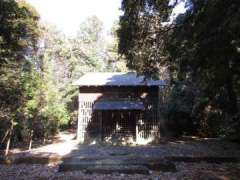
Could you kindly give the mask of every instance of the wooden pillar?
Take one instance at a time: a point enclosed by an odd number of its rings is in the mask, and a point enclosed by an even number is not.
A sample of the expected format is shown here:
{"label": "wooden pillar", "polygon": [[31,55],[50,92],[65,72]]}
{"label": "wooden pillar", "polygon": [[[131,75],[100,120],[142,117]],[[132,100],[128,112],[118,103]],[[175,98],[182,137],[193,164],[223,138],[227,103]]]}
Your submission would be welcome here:
{"label": "wooden pillar", "polygon": [[143,117],[144,111],[140,110],[140,111],[136,113],[136,143],[139,144],[141,143],[141,141],[144,137],[143,138],[143,133],[144,133],[141,128],[143,120]]}
{"label": "wooden pillar", "polygon": [[159,133],[158,131],[159,135],[159,139],[161,136],[160,128],[161,124],[161,117],[160,119],[161,114],[161,110],[162,106],[161,108],[162,100],[162,94],[161,96],[162,91],[161,93],[162,89],[161,86],[158,86],[158,96],[157,101],[158,99],[157,106],[157,123],[158,129]]}
{"label": "wooden pillar", "polygon": [[99,140],[102,141],[103,139],[103,128],[102,115],[102,111],[99,111],[97,115],[98,116],[99,126]]}
{"label": "wooden pillar", "polygon": [[82,123],[83,125],[82,119],[83,121],[82,106],[80,97],[80,93],[79,92],[78,101],[78,118],[77,133],[77,141],[81,143],[85,142],[84,141],[84,136],[82,130]]}
{"label": "wooden pillar", "polygon": [[135,115],[134,119],[135,118],[136,119],[135,123],[136,121],[136,140],[135,140],[137,144],[138,142],[138,135],[139,137],[138,128],[138,122],[140,117],[140,113],[142,112],[137,112]]}

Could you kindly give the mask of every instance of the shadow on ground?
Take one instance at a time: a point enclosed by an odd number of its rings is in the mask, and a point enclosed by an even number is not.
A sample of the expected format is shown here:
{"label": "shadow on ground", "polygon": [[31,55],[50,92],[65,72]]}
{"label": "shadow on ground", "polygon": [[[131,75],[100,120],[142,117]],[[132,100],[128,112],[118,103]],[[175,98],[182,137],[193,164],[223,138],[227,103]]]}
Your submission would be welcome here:
{"label": "shadow on ground", "polygon": [[235,163],[240,162],[240,145],[233,143],[217,139],[184,139],[171,141],[166,141],[162,144],[157,145],[137,146],[132,147],[126,146],[95,145],[81,145],[63,158],[63,162],[59,165],[59,171],[65,171],[80,170],[89,173],[111,173],[115,172],[119,173],[136,174],[148,174],[152,171],[171,172],[176,172],[177,170],[175,162],[194,163],[204,162],[209,163]]}
{"label": "shadow on ground", "polygon": [[61,173],[69,171],[78,170],[83,173],[95,174],[110,174],[114,173],[133,174],[144,174],[148,175],[152,172],[168,172],[175,173],[182,170],[179,167],[179,163],[194,164],[199,164],[204,163],[211,164],[232,163],[238,164],[240,161],[240,145],[235,143],[225,141],[218,139],[200,139],[186,138],[164,141],[158,145],[134,146],[133,147],[127,146],[93,145],[87,145],[77,144],[73,134],[69,136],[69,134],[62,134],[61,136],[63,140],[59,141],[54,144],[47,145],[39,148],[14,154],[7,157],[0,157],[0,164],[16,165],[37,164],[48,165],[50,164]]}

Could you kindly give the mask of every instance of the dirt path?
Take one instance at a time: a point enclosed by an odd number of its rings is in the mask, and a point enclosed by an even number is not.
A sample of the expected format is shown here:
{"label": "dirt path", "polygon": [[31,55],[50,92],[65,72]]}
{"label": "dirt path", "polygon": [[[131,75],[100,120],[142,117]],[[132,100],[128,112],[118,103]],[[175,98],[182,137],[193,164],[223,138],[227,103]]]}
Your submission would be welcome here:
{"label": "dirt path", "polygon": [[[216,179],[224,180],[233,179],[239,179],[240,175],[240,165],[239,161],[231,162],[224,162],[218,163],[203,161],[207,157],[219,158],[224,157],[231,158],[240,158],[240,145],[237,144],[215,139],[203,139],[183,141],[170,141],[166,143],[155,146],[150,145],[146,146],[127,147],[121,146],[79,145],[77,143],[75,139],[74,141],[75,134],[70,132],[62,132],[55,138],[56,140],[51,144],[32,149],[31,151],[13,151],[12,156],[18,157],[21,161],[15,161],[18,162],[11,165],[0,165],[0,180],[17,179],[88,179],[152,179],[156,180],[161,179],[165,180],[184,179],[197,179],[195,180]],[[96,174],[98,173],[87,174],[82,171],[75,171],[59,172],[59,160],[64,157],[70,157],[82,159],[109,159],[115,161],[128,158],[142,159],[138,157],[158,159],[157,158],[175,157],[179,158],[174,163],[176,167],[176,172],[149,171],[149,175],[116,173],[110,174]],[[58,157],[54,163],[49,164],[49,161],[34,161],[34,159],[30,159],[26,162],[27,157],[41,158]],[[186,162],[180,160],[185,157],[197,158],[197,161],[192,161]]]}
{"label": "dirt path", "polygon": [[41,154],[53,154],[60,156],[64,156],[68,154],[72,151],[79,147],[76,145],[79,145],[75,139],[75,133],[67,132],[69,131],[63,131],[65,132],[61,132],[55,137],[56,139],[54,143],[37,148],[33,149],[30,151],[28,151],[29,153],[34,155]]}
{"label": "dirt path", "polygon": [[33,148],[30,150],[22,150],[18,148],[12,149],[10,151],[9,156],[12,157],[16,157],[21,156],[19,157],[34,156],[46,157],[51,156],[57,156],[62,157],[68,154],[77,148],[78,148],[78,144],[76,140],[75,139],[75,133],[70,131],[65,131],[61,132],[57,135],[51,140],[51,143],[39,145],[38,146],[37,148]]}
{"label": "dirt path", "polygon": [[130,155],[134,156],[157,157],[167,157],[171,156],[184,157],[199,157],[197,158],[206,157],[235,157],[240,158],[240,144],[239,144],[217,139],[205,139],[179,140],[169,141],[163,144],[156,145],[136,146],[131,147],[127,146],[112,146],[104,145],[106,146],[96,145],[79,145],[75,139],[75,133],[69,131],[65,131],[59,133],[54,139],[53,143],[47,145],[43,145],[37,148],[33,148],[32,150],[21,151],[17,150],[12,150],[10,155],[39,156],[37,155],[46,156],[73,156],[96,157],[102,157],[116,155]]}

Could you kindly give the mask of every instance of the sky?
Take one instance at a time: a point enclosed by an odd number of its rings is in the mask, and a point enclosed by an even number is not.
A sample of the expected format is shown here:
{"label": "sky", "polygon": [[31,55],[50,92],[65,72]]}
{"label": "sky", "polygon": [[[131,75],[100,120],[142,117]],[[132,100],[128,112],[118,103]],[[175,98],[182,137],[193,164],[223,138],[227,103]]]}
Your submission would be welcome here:
{"label": "sky", "polygon": [[[169,23],[171,23],[176,19],[178,15],[186,12],[190,7],[191,6],[186,6],[187,4],[187,0],[178,0],[178,2],[176,6],[174,8],[171,14],[170,18]],[[174,2],[174,0],[169,0],[169,5],[172,5]]]}
{"label": "sky", "polygon": [[114,22],[114,21],[118,20],[121,13],[120,8],[121,4],[121,0],[27,0],[30,4],[34,6],[39,13],[42,21],[51,23],[56,26],[59,30],[63,32],[69,36],[74,36],[79,26],[86,18],[90,16],[95,15],[102,21],[106,32],[110,30]]}
{"label": "sky", "polygon": [[[56,26],[62,32],[69,36],[74,36],[78,30],[79,26],[86,18],[90,16],[95,15],[103,22],[104,27],[104,31],[107,35],[113,25],[114,21],[118,20],[120,15],[123,13],[120,10],[121,4],[121,0],[26,0],[34,6],[39,13],[42,21],[50,23]],[[173,10],[172,15],[167,23],[171,23],[177,16],[177,15],[186,11],[185,2],[188,0],[178,0],[178,4]],[[176,0],[169,0],[169,4],[173,3]]]}

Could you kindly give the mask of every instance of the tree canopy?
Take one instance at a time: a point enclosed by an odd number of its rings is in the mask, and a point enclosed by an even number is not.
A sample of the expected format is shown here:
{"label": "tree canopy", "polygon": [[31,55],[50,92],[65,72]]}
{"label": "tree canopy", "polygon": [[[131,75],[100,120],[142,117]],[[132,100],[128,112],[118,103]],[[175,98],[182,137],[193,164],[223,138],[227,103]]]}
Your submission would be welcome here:
{"label": "tree canopy", "polygon": [[73,37],[67,37],[51,24],[39,22],[39,16],[35,9],[23,0],[4,0],[0,2],[0,18],[1,22],[0,31],[0,129],[0,149],[5,147],[9,149],[10,145],[14,145],[19,142],[28,143],[31,149],[33,139],[39,140],[43,140],[53,135],[65,127],[69,127],[75,124],[77,119],[77,100],[78,88],[72,86],[72,82],[87,72],[115,70],[109,60],[117,56],[117,47],[110,50],[106,47],[117,44],[115,37],[110,44],[103,35],[103,23],[95,16],[88,17],[85,21],[80,24],[77,35]]}
{"label": "tree canopy", "polygon": [[32,49],[36,48],[37,42],[39,35],[38,22],[39,16],[35,9],[23,1],[16,2],[13,0],[4,0],[0,2],[1,11],[0,22],[1,20],[0,33],[0,62],[1,64],[13,61],[19,61],[23,59],[26,54]]}
{"label": "tree canopy", "polygon": [[[30,6],[24,1],[5,0],[0,2],[0,20],[1,24],[0,29],[0,97],[0,116],[1,130],[0,128],[1,146],[4,141],[8,141],[7,146],[10,144],[10,139],[13,134],[16,135],[22,124],[19,120],[21,113],[19,112],[20,108],[24,106],[25,102],[29,99],[24,94],[24,88],[22,82],[22,77],[23,73],[29,70],[27,67],[29,57],[37,51],[37,44],[40,33],[38,26],[38,21],[39,17],[37,13],[34,8]],[[12,131],[14,127],[15,131]]]}
{"label": "tree canopy", "polygon": [[[126,55],[128,67],[137,70],[138,73],[157,78],[160,78],[162,67],[168,68],[169,78],[174,91],[183,91],[190,88],[194,95],[191,101],[191,105],[187,107],[191,110],[190,114],[206,132],[210,135],[214,128],[218,130],[212,134],[224,135],[223,131],[227,130],[226,124],[236,125],[239,120],[239,110],[237,105],[237,101],[239,97],[240,54],[239,50],[240,44],[240,23],[238,19],[240,18],[240,3],[236,0],[214,0],[208,1],[192,0],[184,1],[188,11],[179,15],[171,23],[172,15],[172,9],[177,5],[178,1],[173,1],[170,5],[168,0],[149,0],[137,1],[123,0],[122,5],[123,15],[120,19],[120,29],[118,33],[120,39],[119,46],[119,53]],[[175,96],[175,100],[180,99]],[[207,128],[211,126],[211,131]],[[180,86],[183,88],[176,88]]]}

